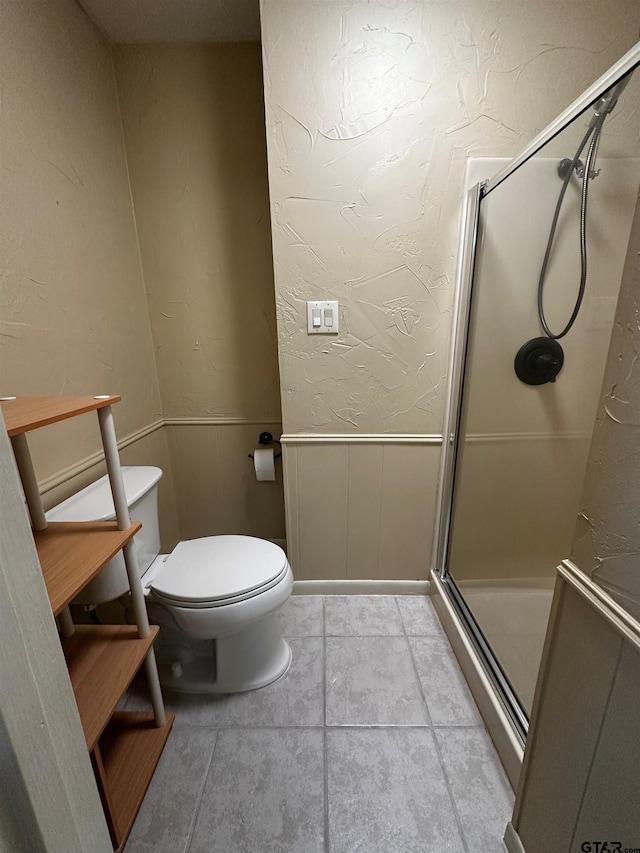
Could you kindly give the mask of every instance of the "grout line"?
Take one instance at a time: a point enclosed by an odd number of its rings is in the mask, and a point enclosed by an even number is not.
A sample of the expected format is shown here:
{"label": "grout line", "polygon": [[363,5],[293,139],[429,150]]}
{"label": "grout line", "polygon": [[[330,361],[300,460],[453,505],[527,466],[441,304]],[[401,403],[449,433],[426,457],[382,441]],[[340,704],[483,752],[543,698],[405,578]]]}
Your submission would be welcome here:
{"label": "grout line", "polygon": [[398,598],[396,595],[394,598],[395,599],[396,607],[400,615],[400,621],[403,631],[403,635],[408,638],[410,636],[407,632],[407,627],[405,623],[401,608],[399,607]]}
{"label": "grout line", "polygon": [[208,728],[217,728],[218,731],[228,731],[234,729],[246,731],[261,729],[293,729],[297,730],[314,729],[322,729],[324,725],[320,722],[300,725],[292,724],[274,724],[266,723],[246,724],[236,723],[231,721],[227,724],[220,723],[216,724],[209,722],[198,723],[184,722],[180,723],[177,719],[173,726],[180,730],[185,730],[189,729],[196,730]]}
{"label": "grout line", "polygon": [[414,671],[418,682],[425,706],[429,723],[432,733],[436,754],[441,768],[446,789],[448,793],[455,820],[457,826],[465,853],[470,853],[466,838],[447,771],[445,765],[433,722],[426,697],[419,674],[412,647],[407,638],[407,644]]}
{"label": "grout line", "polygon": [[407,629],[404,620],[403,615],[398,602],[398,597],[394,595],[394,600],[396,609],[399,615],[400,621],[402,628],[403,632],[403,636],[408,637]]}
{"label": "grout line", "polygon": [[323,769],[324,777],[324,849],[325,853],[330,853],[329,820],[329,797],[328,774],[327,722],[326,710],[327,702],[327,692],[326,687],[327,677],[326,654],[326,627],[325,604],[325,598],[323,595],[322,604],[322,616],[323,636],[322,640],[323,660],[322,686],[323,688],[323,759],[324,765]]}
{"label": "grout line", "polygon": [[328,774],[328,747],[327,726],[323,727],[323,750],[324,772],[324,849],[325,853],[330,853],[329,817],[329,803],[328,799],[329,795]]}
{"label": "grout line", "polygon": [[392,633],[387,632],[381,633],[364,633],[360,632],[356,633],[326,633],[326,637],[354,637],[359,638],[380,637],[384,638],[395,637],[411,637],[415,636],[426,637],[436,637],[443,638],[438,634],[424,632],[415,634],[413,633],[407,633],[403,623],[401,621],[401,631]]}
{"label": "grout line", "polygon": [[356,639],[366,639],[379,638],[383,639],[396,638],[403,638],[406,636],[403,631],[402,633],[392,634],[388,633],[380,634],[348,633],[340,634],[327,634],[326,637],[333,639],[345,639],[349,638]]}
{"label": "grout line", "polygon": [[434,727],[427,723],[417,724],[404,724],[392,723],[386,724],[382,723],[372,724],[358,724],[350,723],[348,724],[335,724],[326,726],[327,731],[338,730],[342,731],[347,730],[360,731],[365,729],[370,730],[387,730],[391,729],[412,730],[424,730],[431,731]]}
{"label": "grout line", "polygon": [[246,726],[240,725],[234,726],[230,726],[224,729],[224,733],[233,732],[231,731],[245,732],[248,730],[257,732],[262,731],[271,731],[276,730],[297,732],[301,730],[316,731],[321,731],[323,727],[320,725],[298,726],[284,725],[279,726],[265,725],[258,725],[252,726]]}
{"label": "grout line", "polygon": [[200,813],[204,793],[211,768],[218,740],[218,731],[216,728],[215,738],[210,758],[208,762],[199,794],[196,800],[196,804],[184,847],[183,848],[183,853],[188,853],[191,848],[196,826]]}
{"label": "grout line", "polygon": [[481,725],[441,726],[427,723],[345,723],[325,724],[320,723],[312,724],[271,724],[267,723],[247,724],[239,724],[232,722],[228,724],[215,724],[210,722],[194,723],[176,721],[174,725],[178,731],[195,730],[210,728],[217,728],[220,732],[234,729],[246,731],[261,729],[284,729],[307,730],[320,729],[335,730],[352,729],[356,730],[367,729],[386,729],[390,728],[409,729],[427,729],[450,730],[454,731],[467,729],[472,730],[483,730],[486,734],[486,729]]}
{"label": "grout line", "polygon": [[319,633],[315,634],[284,634],[282,635],[285,640],[313,639],[319,639],[323,638],[323,634]]}

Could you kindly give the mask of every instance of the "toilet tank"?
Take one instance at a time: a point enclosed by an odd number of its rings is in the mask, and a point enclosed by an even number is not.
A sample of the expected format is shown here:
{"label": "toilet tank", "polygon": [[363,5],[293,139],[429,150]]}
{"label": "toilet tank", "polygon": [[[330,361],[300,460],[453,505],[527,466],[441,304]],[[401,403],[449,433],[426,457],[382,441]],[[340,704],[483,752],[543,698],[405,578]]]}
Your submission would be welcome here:
{"label": "toilet tank", "polygon": [[[144,573],[160,551],[160,540],[157,501],[157,487],[162,474],[161,468],[147,466],[122,466],[122,472],[125,492],[131,519],[142,522],[142,529],[134,538],[140,573]],[[108,477],[104,476],[48,511],[46,517],[48,521],[106,521],[115,519],[115,510]],[[92,604],[97,605],[117,598],[129,590],[129,584],[122,552],[120,552],[105,565],[94,579],[87,584],[72,603],[85,605]]]}

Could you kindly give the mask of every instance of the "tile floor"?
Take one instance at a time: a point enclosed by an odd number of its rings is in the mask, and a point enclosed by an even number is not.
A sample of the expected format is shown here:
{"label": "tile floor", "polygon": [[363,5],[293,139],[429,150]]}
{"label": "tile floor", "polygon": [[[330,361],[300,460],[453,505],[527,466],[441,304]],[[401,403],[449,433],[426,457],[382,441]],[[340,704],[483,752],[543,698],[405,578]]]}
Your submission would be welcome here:
{"label": "tile floor", "polygon": [[[175,726],[127,844],[125,853],[454,853],[505,853],[501,839],[512,809],[513,794],[428,598],[380,596],[293,596],[281,612],[282,628],[294,651],[290,672],[271,687],[245,694],[207,697],[165,694],[167,707],[176,713]],[[134,688],[126,703],[130,709],[141,705]]]}

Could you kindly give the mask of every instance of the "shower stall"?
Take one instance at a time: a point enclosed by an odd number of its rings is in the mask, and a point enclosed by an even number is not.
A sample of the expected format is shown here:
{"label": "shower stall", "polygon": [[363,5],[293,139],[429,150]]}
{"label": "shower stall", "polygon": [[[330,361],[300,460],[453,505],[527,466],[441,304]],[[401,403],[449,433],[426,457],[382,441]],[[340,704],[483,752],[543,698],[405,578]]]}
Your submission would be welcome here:
{"label": "shower stall", "polygon": [[433,579],[437,607],[444,608],[459,630],[458,649],[478,668],[475,680],[489,690],[511,728],[508,738],[515,746],[524,744],[551,603],[557,565],[572,554],[582,488],[616,308],[640,186],[640,71],[633,73],[640,60],[639,44],[569,107],[515,160],[480,159],[469,161],[450,372],[451,381],[446,420]]}

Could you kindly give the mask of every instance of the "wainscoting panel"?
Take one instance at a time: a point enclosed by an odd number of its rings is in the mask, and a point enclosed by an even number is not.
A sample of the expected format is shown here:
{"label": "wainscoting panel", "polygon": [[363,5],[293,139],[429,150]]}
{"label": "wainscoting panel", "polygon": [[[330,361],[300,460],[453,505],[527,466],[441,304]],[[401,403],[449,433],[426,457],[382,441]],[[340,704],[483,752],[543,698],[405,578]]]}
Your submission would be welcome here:
{"label": "wainscoting panel", "polygon": [[289,556],[297,580],[427,580],[429,571],[434,522],[436,489],[440,454],[440,439],[434,436],[376,435],[353,436],[283,436]]}
{"label": "wainscoting panel", "polygon": [[347,518],[349,475],[348,469],[349,449],[348,445],[311,445],[297,448],[297,461],[298,475],[297,486],[299,557],[298,578],[305,579],[346,577],[347,536],[348,522]]}
{"label": "wainscoting panel", "polygon": [[384,452],[384,445],[348,445],[348,497],[347,554],[347,577],[351,579],[375,579],[379,577],[378,568],[379,535],[382,511]]}
{"label": "wainscoting panel", "polygon": [[416,445],[392,445],[384,447],[377,578],[417,579],[424,580],[429,576],[435,518],[435,510],[440,454],[440,447]]}

